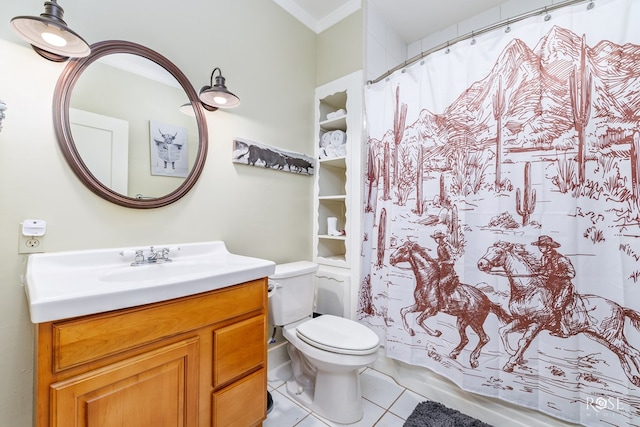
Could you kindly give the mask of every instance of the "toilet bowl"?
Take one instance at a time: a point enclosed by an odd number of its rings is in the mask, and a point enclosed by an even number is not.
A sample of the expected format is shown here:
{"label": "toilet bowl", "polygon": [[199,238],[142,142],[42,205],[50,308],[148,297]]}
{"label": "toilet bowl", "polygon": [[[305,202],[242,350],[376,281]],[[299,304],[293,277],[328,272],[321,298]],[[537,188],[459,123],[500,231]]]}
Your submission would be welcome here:
{"label": "toilet bowl", "polygon": [[357,422],[363,415],[359,370],[375,362],[379,345],[379,338],[375,333],[365,326],[352,320],[331,315],[312,317],[315,282],[314,278],[317,264],[303,261],[300,262],[277,265],[274,275],[270,276],[270,280],[277,290],[270,299],[269,313],[274,326],[283,326],[283,335],[288,343],[287,347],[291,362],[293,374],[286,384],[287,393],[295,400],[312,411],[331,421],[347,424]]}
{"label": "toilet bowl", "polygon": [[[332,421],[346,424],[355,422],[361,419],[363,415],[359,370],[375,362],[379,343],[377,335],[363,325],[350,320],[330,315],[323,315],[314,319],[304,320],[284,327],[283,334],[289,343],[288,348],[294,375],[287,382],[287,392],[299,402],[319,415]],[[300,333],[300,329],[311,326],[310,330],[314,333],[317,325],[321,334],[334,334],[342,336],[333,344],[329,335],[323,337],[321,342],[314,342]],[[347,346],[342,339],[347,337],[345,330],[353,330],[361,327],[359,335],[353,335],[354,341],[366,345]],[[339,324],[346,327],[339,330]],[[328,324],[325,320],[332,320]],[[347,348],[336,348],[340,346]]]}

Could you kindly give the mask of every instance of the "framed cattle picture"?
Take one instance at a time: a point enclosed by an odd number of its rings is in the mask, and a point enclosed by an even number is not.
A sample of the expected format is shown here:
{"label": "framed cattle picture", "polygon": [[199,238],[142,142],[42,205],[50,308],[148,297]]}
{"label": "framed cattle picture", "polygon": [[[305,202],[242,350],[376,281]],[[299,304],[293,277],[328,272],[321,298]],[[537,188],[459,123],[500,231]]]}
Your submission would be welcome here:
{"label": "framed cattle picture", "polygon": [[182,127],[150,120],[149,125],[151,160],[151,174],[154,175],[180,177],[186,177],[188,174],[188,144],[187,129]]}
{"label": "framed cattle picture", "polygon": [[233,162],[253,166],[305,175],[313,175],[314,167],[314,161],[312,157],[302,154],[284,150],[263,144],[239,138],[235,138],[233,142]]}

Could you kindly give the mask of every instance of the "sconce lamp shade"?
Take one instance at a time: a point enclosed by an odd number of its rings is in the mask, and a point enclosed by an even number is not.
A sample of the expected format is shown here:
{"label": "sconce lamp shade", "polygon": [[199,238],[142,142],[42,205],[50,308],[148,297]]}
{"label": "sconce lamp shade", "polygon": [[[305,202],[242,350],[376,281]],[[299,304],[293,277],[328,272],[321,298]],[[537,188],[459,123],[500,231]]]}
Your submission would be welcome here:
{"label": "sconce lamp shade", "polygon": [[90,54],[90,47],[84,39],[68,27],[63,18],[64,11],[55,0],[44,2],[45,11],[39,16],[16,16],[11,21],[11,26],[23,39],[30,43],[36,52],[47,59],[57,62],[62,62],[71,57],[84,57]]}
{"label": "sconce lamp shade", "polygon": [[195,112],[193,107],[191,103],[189,102],[182,104],[179,108],[180,112],[186,115],[190,116],[195,117]]}
{"label": "sconce lamp shade", "polygon": [[[216,67],[211,74],[210,85],[202,87],[199,93],[199,98],[207,110],[213,111],[218,108],[228,109],[229,108],[233,108],[239,105],[240,101],[238,97],[228,90],[225,84],[225,79],[222,75],[220,69]],[[216,71],[218,71],[218,75],[215,79],[216,83],[213,85],[213,78]]]}

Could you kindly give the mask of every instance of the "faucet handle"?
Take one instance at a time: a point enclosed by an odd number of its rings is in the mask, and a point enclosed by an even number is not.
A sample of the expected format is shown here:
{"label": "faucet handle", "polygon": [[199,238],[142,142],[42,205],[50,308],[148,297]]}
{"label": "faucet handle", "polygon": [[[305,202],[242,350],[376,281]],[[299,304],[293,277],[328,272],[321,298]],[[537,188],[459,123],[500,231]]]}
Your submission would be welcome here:
{"label": "faucet handle", "polygon": [[165,260],[168,260],[168,255],[170,251],[170,249],[165,247],[166,248],[163,248],[158,251],[158,258]]}
{"label": "faucet handle", "polygon": [[141,249],[126,249],[121,251],[120,250],[119,255],[123,257],[128,257],[132,256],[134,260],[131,264],[133,266],[141,265],[145,263],[144,251]]}
{"label": "faucet handle", "polygon": [[167,256],[171,253],[175,253],[180,251],[180,247],[176,246],[172,246],[168,247],[165,247],[158,251],[158,255],[159,259],[160,257],[166,260],[169,260]]}

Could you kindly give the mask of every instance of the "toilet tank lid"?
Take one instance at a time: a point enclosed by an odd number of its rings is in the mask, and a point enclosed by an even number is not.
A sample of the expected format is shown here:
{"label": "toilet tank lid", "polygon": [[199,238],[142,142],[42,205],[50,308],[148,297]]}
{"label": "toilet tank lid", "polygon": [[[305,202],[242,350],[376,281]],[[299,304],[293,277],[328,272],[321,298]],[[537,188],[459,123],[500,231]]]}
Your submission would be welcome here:
{"label": "toilet tank lid", "polygon": [[312,273],[318,270],[318,264],[308,261],[298,261],[296,262],[280,264],[275,265],[275,272],[270,276],[268,276],[272,279],[280,279],[292,277],[305,274]]}

